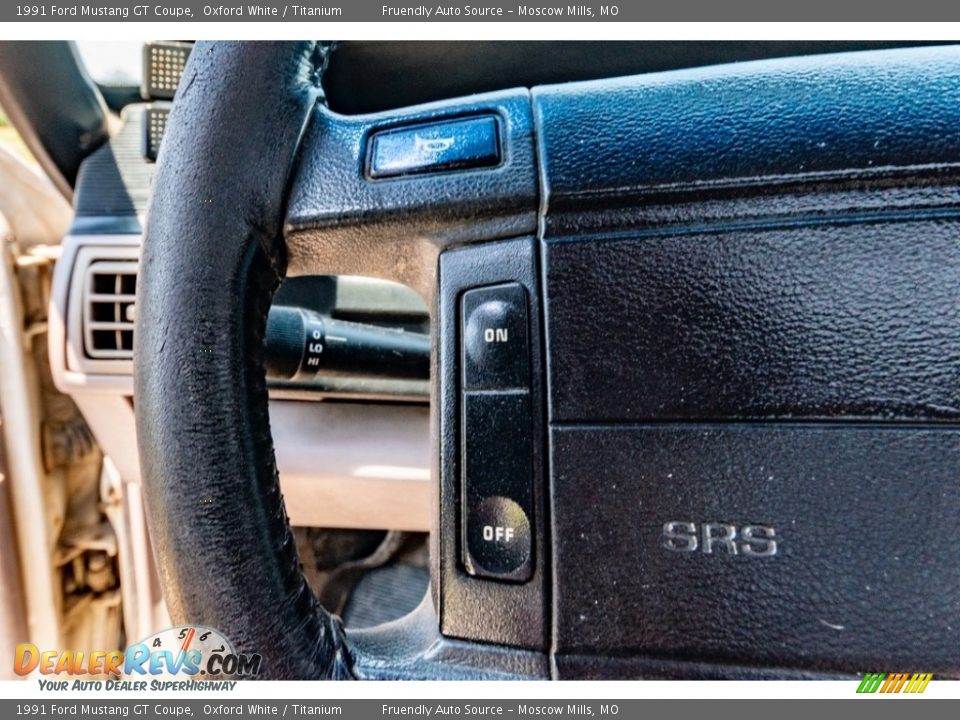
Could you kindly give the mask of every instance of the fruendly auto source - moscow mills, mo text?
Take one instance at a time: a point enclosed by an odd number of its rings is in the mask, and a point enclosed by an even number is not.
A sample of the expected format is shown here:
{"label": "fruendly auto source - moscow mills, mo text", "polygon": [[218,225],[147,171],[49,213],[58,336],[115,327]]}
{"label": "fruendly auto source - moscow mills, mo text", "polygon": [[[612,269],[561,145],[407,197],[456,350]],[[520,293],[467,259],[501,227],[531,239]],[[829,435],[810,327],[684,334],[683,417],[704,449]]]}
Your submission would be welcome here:
{"label": "fruendly auto source - moscow mills, mo text", "polygon": [[437,4],[439,5],[397,6],[383,5],[381,12],[384,17],[414,17],[424,19],[435,17],[501,17],[505,19],[532,17],[553,17],[590,18],[600,16],[616,17],[619,13],[619,6],[609,4],[596,6],[588,5],[518,5],[513,8],[469,4],[461,5]]}

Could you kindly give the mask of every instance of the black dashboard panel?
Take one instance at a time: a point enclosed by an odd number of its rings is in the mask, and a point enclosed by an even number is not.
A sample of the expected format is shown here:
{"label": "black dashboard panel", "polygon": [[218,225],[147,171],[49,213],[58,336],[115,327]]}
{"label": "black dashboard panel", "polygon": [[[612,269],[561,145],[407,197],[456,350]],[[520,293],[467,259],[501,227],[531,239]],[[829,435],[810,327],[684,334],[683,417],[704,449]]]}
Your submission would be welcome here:
{"label": "black dashboard panel", "polygon": [[417,42],[395,41],[339,41],[334,44],[323,85],[332,110],[348,114],[379,112],[421,103],[511,88],[626,76],[685,68],[783,57],[900,47],[925,43],[845,41],[540,41],[435,41]]}
{"label": "black dashboard panel", "polygon": [[120,130],[106,143],[86,158],[80,168],[77,179],[74,202],[75,215],[73,233],[140,233],[139,217],[147,211],[155,165],[144,160],[141,147],[144,112],[148,105],[138,103],[128,106],[122,111]]}

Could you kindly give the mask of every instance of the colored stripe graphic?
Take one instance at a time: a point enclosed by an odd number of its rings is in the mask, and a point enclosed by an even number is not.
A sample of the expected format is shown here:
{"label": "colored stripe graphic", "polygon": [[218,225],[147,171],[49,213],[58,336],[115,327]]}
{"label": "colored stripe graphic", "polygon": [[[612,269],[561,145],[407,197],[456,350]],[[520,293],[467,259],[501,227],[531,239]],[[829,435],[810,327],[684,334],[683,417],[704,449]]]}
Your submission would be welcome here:
{"label": "colored stripe graphic", "polygon": [[923,693],[932,678],[932,673],[927,673],[925,674],[918,674],[915,681],[911,683],[911,687],[906,690],[906,692],[913,693]]}
{"label": "colored stripe graphic", "polygon": [[876,693],[887,694],[905,693],[914,694],[923,693],[932,678],[932,673],[865,673],[856,691],[857,693],[868,694]]}
{"label": "colored stripe graphic", "polygon": [[857,693],[875,693],[886,676],[884,673],[866,673],[863,678],[860,685],[857,690]]}

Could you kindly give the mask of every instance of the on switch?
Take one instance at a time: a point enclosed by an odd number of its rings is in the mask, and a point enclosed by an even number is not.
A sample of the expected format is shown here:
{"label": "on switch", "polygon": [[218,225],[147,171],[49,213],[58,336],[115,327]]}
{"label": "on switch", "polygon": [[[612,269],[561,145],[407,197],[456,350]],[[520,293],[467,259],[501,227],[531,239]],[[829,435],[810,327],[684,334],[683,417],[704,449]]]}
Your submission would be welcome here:
{"label": "on switch", "polygon": [[465,390],[528,388],[530,379],[527,298],[524,288],[516,283],[469,290],[462,297],[463,337],[463,380]]}

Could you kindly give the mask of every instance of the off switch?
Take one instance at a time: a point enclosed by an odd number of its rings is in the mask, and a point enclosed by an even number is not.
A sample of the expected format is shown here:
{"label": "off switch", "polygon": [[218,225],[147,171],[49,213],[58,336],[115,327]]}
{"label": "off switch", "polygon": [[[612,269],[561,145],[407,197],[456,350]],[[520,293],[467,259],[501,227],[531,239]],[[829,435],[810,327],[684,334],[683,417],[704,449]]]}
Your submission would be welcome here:
{"label": "off switch", "polygon": [[[529,520],[525,511],[516,501],[500,496],[483,499],[473,512],[468,522],[467,537],[469,552],[467,559],[469,568],[475,575],[500,576],[511,577],[526,566],[530,557],[532,540]],[[529,574],[523,572],[523,579]]]}
{"label": "off switch", "polygon": [[528,391],[487,392],[465,393],[463,400],[464,433],[462,455],[463,488],[462,503],[462,536],[463,562],[467,571],[476,576],[521,582],[531,578],[534,563],[532,517],[532,449],[530,400]]}
{"label": "off switch", "polygon": [[465,324],[464,335],[463,381],[465,390],[527,388],[529,384],[529,353],[527,299],[524,287],[515,283],[470,290],[464,294],[462,300],[462,315]]}

